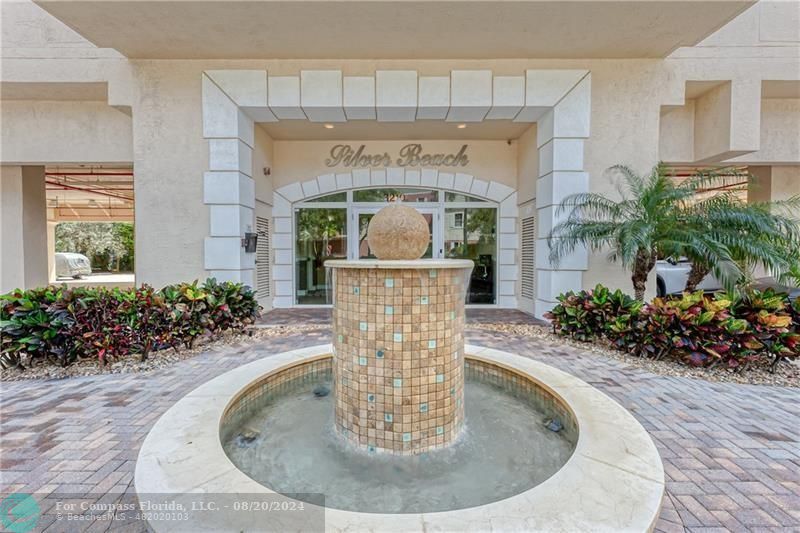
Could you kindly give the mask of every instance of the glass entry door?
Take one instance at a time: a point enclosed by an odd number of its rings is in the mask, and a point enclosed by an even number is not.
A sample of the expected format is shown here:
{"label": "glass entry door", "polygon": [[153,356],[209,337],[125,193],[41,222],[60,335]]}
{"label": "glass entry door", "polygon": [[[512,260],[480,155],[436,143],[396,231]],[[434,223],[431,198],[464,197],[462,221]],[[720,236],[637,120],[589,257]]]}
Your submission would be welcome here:
{"label": "glass entry door", "polygon": [[[358,239],[352,239],[349,253],[350,259],[376,259],[369,247],[367,240],[367,229],[372,217],[384,206],[371,206],[369,207],[356,207],[352,210],[351,223],[354,230],[351,234],[357,235]],[[428,247],[422,258],[441,258],[443,254],[441,238],[442,234],[440,227],[441,222],[438,208],[411,206],[421,213],[428,223],[430,239]]]}

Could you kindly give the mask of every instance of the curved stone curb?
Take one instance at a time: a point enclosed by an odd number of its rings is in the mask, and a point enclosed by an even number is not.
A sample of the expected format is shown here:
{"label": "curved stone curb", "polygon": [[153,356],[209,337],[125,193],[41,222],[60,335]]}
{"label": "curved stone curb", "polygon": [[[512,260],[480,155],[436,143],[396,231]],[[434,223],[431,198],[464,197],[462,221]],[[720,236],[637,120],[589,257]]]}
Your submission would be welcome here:
{"label": "curved stone curb", "polygon": [[[526,491],[498,502],[454,511],[413,514],[360,513],[325,508],[326,531],[616,531],[650,531],[657,520],[664,490],[664,471],[657,449],[643,427],[620,405],[590,385],[566,373],[534,360],[492,349],[468,345],[464,348],[468,358],[488,362],[528,376],[570,407],[578,423],[579,435],[575,451],[565,465],[546,481]],[[156,423],[144,441],[136,464],[135,485],[139,495],[200,493],[221,494],[274,494],[270,489],[254,481],[234,466],[223,451],[219,431],[224,412],[249,385],[267,375],[303,363],[331,356],[332,345],[326,344],[277,354],[242,366],[201,385],[171,407]],[[247,531],[257,527],[249,513],[204,515],[203,522],[149,522],[153,531]],[[280,524],[272,523],[269,527],[280,529]]]}

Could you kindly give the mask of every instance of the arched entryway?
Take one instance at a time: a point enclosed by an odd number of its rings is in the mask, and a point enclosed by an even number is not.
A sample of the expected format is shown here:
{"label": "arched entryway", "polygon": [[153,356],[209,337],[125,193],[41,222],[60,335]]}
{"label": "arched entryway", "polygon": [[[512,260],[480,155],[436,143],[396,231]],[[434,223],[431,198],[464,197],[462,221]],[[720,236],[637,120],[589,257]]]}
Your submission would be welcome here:
{"label": "arched entryway", "polygon": [[[477,179],[470,175],[424,170],[391,169],[378,170],[360,169],[351,173],[320,176],[309,182],[293,184],[276,190],[274,209],[275,298],[285,297],[284,305],[326,305],[330,303],[329,282],[323,264],[328,259],[354,259],[372,257],[365,237],[368,223],[378,210],[391,202],[399,201],[418,209],[429,223],[431,239],[425,258],[468,258],[475,262],[467,300],[470,305],[507,305],[507,296],[513,296],[518,273],[514,260],[518,239],[516,232],[516,194],[513,189],[500,183]],[[293,201],[287,201],[286,196],[293,196]]]}

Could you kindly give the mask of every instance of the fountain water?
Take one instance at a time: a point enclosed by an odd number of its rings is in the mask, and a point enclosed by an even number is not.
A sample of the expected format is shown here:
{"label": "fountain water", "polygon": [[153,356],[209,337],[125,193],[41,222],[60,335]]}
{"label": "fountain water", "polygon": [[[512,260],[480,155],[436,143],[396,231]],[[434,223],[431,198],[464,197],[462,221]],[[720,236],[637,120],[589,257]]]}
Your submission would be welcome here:
{"label": "fountain water", "polygon": [[[427,223],[413,209],[394,204],[373,217],[367,241],[379,260],[329,261],[333,298],[333,344],[283,352],[241,366],[197,388],[174,406],[158,421],[143,444],[135,474],[140,501],[159,500],[166,491],[195,508],[199,495],[245,493],[246,497],[280,501],[287,510],[304,503],[312,514],[268,514],[274,530],[305,530],[323,515],[327,530],[475,530],[504,529],[547,530],[648,530],[656,521],[663,491],[663,470],[652,440],[628,412],[588,384],[544,364],[504,352],[464,344],[464,300],[472,262],[459,260],[420,260],[429,240]],[[195,514],[188,519],[196,529],[259,530],[263,515],[237,513],[233,511]],[[174,523],[149,521],[155,531],[170,531]]]}

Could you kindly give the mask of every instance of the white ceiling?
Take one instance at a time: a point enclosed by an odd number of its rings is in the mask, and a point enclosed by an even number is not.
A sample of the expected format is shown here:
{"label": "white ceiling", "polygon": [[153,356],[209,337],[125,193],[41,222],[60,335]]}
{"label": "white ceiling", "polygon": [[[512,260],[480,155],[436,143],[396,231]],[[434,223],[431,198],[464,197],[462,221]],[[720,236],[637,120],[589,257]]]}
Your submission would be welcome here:
{"label": "white ceiling", "polygon": [[388,123],[369,120],[353,120],[328,125],[334,128],[327,129],[323,123],[314,123],[304,120],[281,120],[280,122],[260,123],[260,127],[276,140],[357,140],[365,139],[392,140],[418,139],[423,140],[437,139],[460,140],[502,140],[517,139],[531,127],[531,123],[519,123],[508,120],[488,120],[478,123],[465,123],[463,128],[459,128],[457,123],[431,120],[423,120],[405,123],[397,122]]}
{"label": "white ceiling", "polygon": [[351,1],[345,0],[310,1],[300,0],[251,1],[243,0],[189,1],[153,1],[37,0],[37,4],[99,47],[113,48],[131,58],[213,58],[394,59],[593,58],[664,57],[678,47],[694,45],[756,2],[752,0],[610,0],[606,1],[512,0]]}

